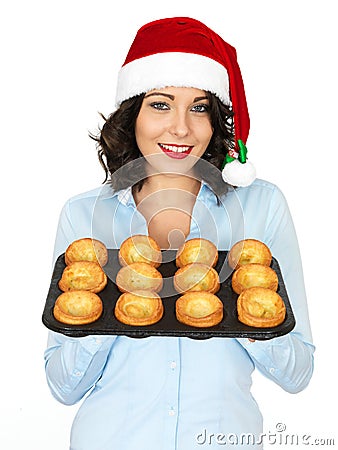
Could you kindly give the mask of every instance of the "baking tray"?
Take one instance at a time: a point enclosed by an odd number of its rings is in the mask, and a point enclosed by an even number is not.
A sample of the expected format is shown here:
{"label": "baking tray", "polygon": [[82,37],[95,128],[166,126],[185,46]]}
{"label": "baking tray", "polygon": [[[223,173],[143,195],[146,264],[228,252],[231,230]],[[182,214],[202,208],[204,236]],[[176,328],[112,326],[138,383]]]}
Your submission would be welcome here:
{"label": "baking tray", "polygon": [[108,249],[109,259],[108,264],[104,267],[108,280],[107,286],[98,294],[103,302],[103,314],[98,320],[90,324],[82,325],[69,325],[61,323],[54,318],[53,309],[56,299],[62,292],[58,287],[58,282],[65,267],[64,254],[60,255],[56,261],[42,317],[42,321],[47,328],[71,337],[83,337],[89,335],[123,335],[135,338],[142,338],[152,336],[169,336],[188,337],[198,339],[205,339],[213,337],[245,337],[260,340],[265,340],[286,334],[294,328],[295,320],[277,260],[273,258],[271,266],[277,273],[279,282],[278,292],[284,301],[286,308],[286,316],[284,322],[276,327],[266,328],[259,328],[251,327],[241,323],[237,317],[237,301],[238,295],[231,289],[231,275],[232,271],[227,264],[227,251],[219,251],[219,259],[215,268],[220,276],[221,286],[220,291],[216,294],[224,304],[224,318],[218,325],[208,328],[198,328],[185,325],[177,321],[175,314],[175,300],[181,295],[174,291],[172,277],[177,269],[175,262],[176,251],[171,250],[163,252],[163,262],[158,269],[162,274],[164,279],[164,285],[160,294],[164,307],[164,316],[158,323],[147,326],[132,326],[123,324],[116,319],[114,313],[115,303],[121,294],[114,281],[117,273],[121,267],[118,261],[118,249]]}

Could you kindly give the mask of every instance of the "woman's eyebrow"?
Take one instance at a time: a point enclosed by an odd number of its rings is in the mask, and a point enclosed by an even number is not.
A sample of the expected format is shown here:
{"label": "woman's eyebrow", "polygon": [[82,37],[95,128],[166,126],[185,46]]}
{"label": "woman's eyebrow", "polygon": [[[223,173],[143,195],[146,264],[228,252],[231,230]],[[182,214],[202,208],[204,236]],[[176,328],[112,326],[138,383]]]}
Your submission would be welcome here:
{"label": "woman's eyebrow", "polygon": [[207,96],[203,96],[201,97],[197,97],[194,99],[194,103],[197,102],[201,101],[202,100],[208,100],[208,97]]}
{"label": "woman's eyebrow", "polygon": [[143,98],[147,98],[151,96],[162,96],[167,97],[173,101],[175,98],[176,97],[170,94],[159,92],[153,92],[148,94]]}
{"label": "woman's eyebrow", "polygon": [[[168,98],[173,101],[175,100],[175,96],[167,93],[159,92],[152,92],[148,94],[146,94],[144,98],[147,98],[151,96],[163,96]],[[202,100],[206,100],[209,98],[206,96],[202,96],[200,97],[196,97],[193,101],[193,103],[198,102]]]}

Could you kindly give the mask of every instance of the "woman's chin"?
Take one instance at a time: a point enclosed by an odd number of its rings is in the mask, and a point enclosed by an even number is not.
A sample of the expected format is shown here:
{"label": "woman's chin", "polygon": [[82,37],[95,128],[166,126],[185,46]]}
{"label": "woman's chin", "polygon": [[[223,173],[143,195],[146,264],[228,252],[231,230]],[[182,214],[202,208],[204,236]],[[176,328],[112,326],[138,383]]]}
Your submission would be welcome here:
{"label": "woman's chin", "polygon": [[[199,158],[189,153],[178,153],[172,152],[168,153],[163,152],[145,156],[145,159],[147,163],[148,167],[147,171],[150,175],[161,174],[179,176],[186,176],[190,174],[192,169],[195,165],[198,162]],[[171,154],[175,153],[175,155]]]}

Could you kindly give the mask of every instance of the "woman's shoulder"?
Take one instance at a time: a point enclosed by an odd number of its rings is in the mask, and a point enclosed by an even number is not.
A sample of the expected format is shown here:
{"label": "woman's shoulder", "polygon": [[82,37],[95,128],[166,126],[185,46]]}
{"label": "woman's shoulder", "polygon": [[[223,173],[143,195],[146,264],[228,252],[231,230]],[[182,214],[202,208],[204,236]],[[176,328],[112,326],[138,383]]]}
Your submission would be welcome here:
{"label": "woman's shoulder", "polygon": [[277,189],[278,190],[279,189],[278,186],[270,181],[264,179],[256,178],[251,185],[243,188],[239,188],[237,189],[248,190],[254,190],[259,189],[269,191],[273,191]]}
{"label": "woman's shoulder", "polygon": [[134,201],[131,193],[131,189],[127,189],[118,191],[113,190],[110,185],[102,185],[100,186],[73,196],[68,199],[63,206],[61,214],[78,221],[79,219],[86,221],[88,220],[100,222],[99,217],[103,218],[103,217],[111,219],[117,211],[123,212],[121,211],[129,210],[131,206],[135,207]]}
{"label": "woman's shoulder", "polygon": [[244,187],[238,187],[232,188],[221,198],[221,202],[225,205],[232,204],[233,202],[241,204],[244,211],[248,208],[261,206],[263,205],[272,207],[276,206],[286,205],[287,203],[284,195],[280,188],[275,184],[269,181],[262,179],[256,179],[251,185]]}
{"label": "woman's shoulder", "polygon": [[74,195],[68,198],[65,203],[69,206],[73,206],[79,204],[94,204],[100,201],[110,200],[115,201],[113,200],[119,201],[122,197],[126,195],[126,190],[114,191],[109,184],[103,184],[103,185],[95,187],[91,189]]}
{"label": "woman's shoulder", "polygon": [[217,197],[221,201],[217,203],[227,204],[232,198],[243,203],[258,201],[268,202],[270,200],[285,200],[281,189],[275,184],[267,180],[256,178],[249,186],[241,187],[237,187],[229,186],[227,190],[219,196],[207,182],[203,182],[201,193],[205,193],[206,198]]}
{"label": "woman's shoulder", "polygon": [[94,187],[91,189],[78,193],[71,196],[67,199],[67,203],[75,203],[79,201],[83,201],[95,199],[102,197],[112,196],[113,195],[113,191],[112,190],[109,186],[105,185],[101,185],[101,186]]}
{"label": "woman's shoulder", "polygon": [[283,196],[281,189],[275,184],[269,181],[262,179],[256,178],[252,184],[246,187],[241,187],[235,188],[233,192],[236,192],[240,197],[255,196],[264,196],[268,197],[277,195],[278,196]]}

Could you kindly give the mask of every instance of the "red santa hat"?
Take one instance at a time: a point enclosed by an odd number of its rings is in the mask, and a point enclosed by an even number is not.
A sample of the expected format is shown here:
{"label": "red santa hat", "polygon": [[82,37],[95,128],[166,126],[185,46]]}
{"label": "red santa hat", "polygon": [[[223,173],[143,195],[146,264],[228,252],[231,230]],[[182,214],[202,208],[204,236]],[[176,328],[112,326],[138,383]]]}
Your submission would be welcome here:
{"label": "red santa hat", "polygon": [[247,159],[246,141],[249,133],[250,123],[243,82],[235,48],[228,44],[215,32],[199,21],[185,17],[176,17],[158,20],[147,24],[140,28],[131,46],[125,61],[119,72],[117,85],[116,104],[120,105],[124,100],[156,88],[160,89],[168,86],[197,88],[214,93],[225,105],[230,105],[234,113],[235,147],[226,154],[222,175],[225,181],[235,186],[246,186],[252,183],[256,176],[254,167]]}

